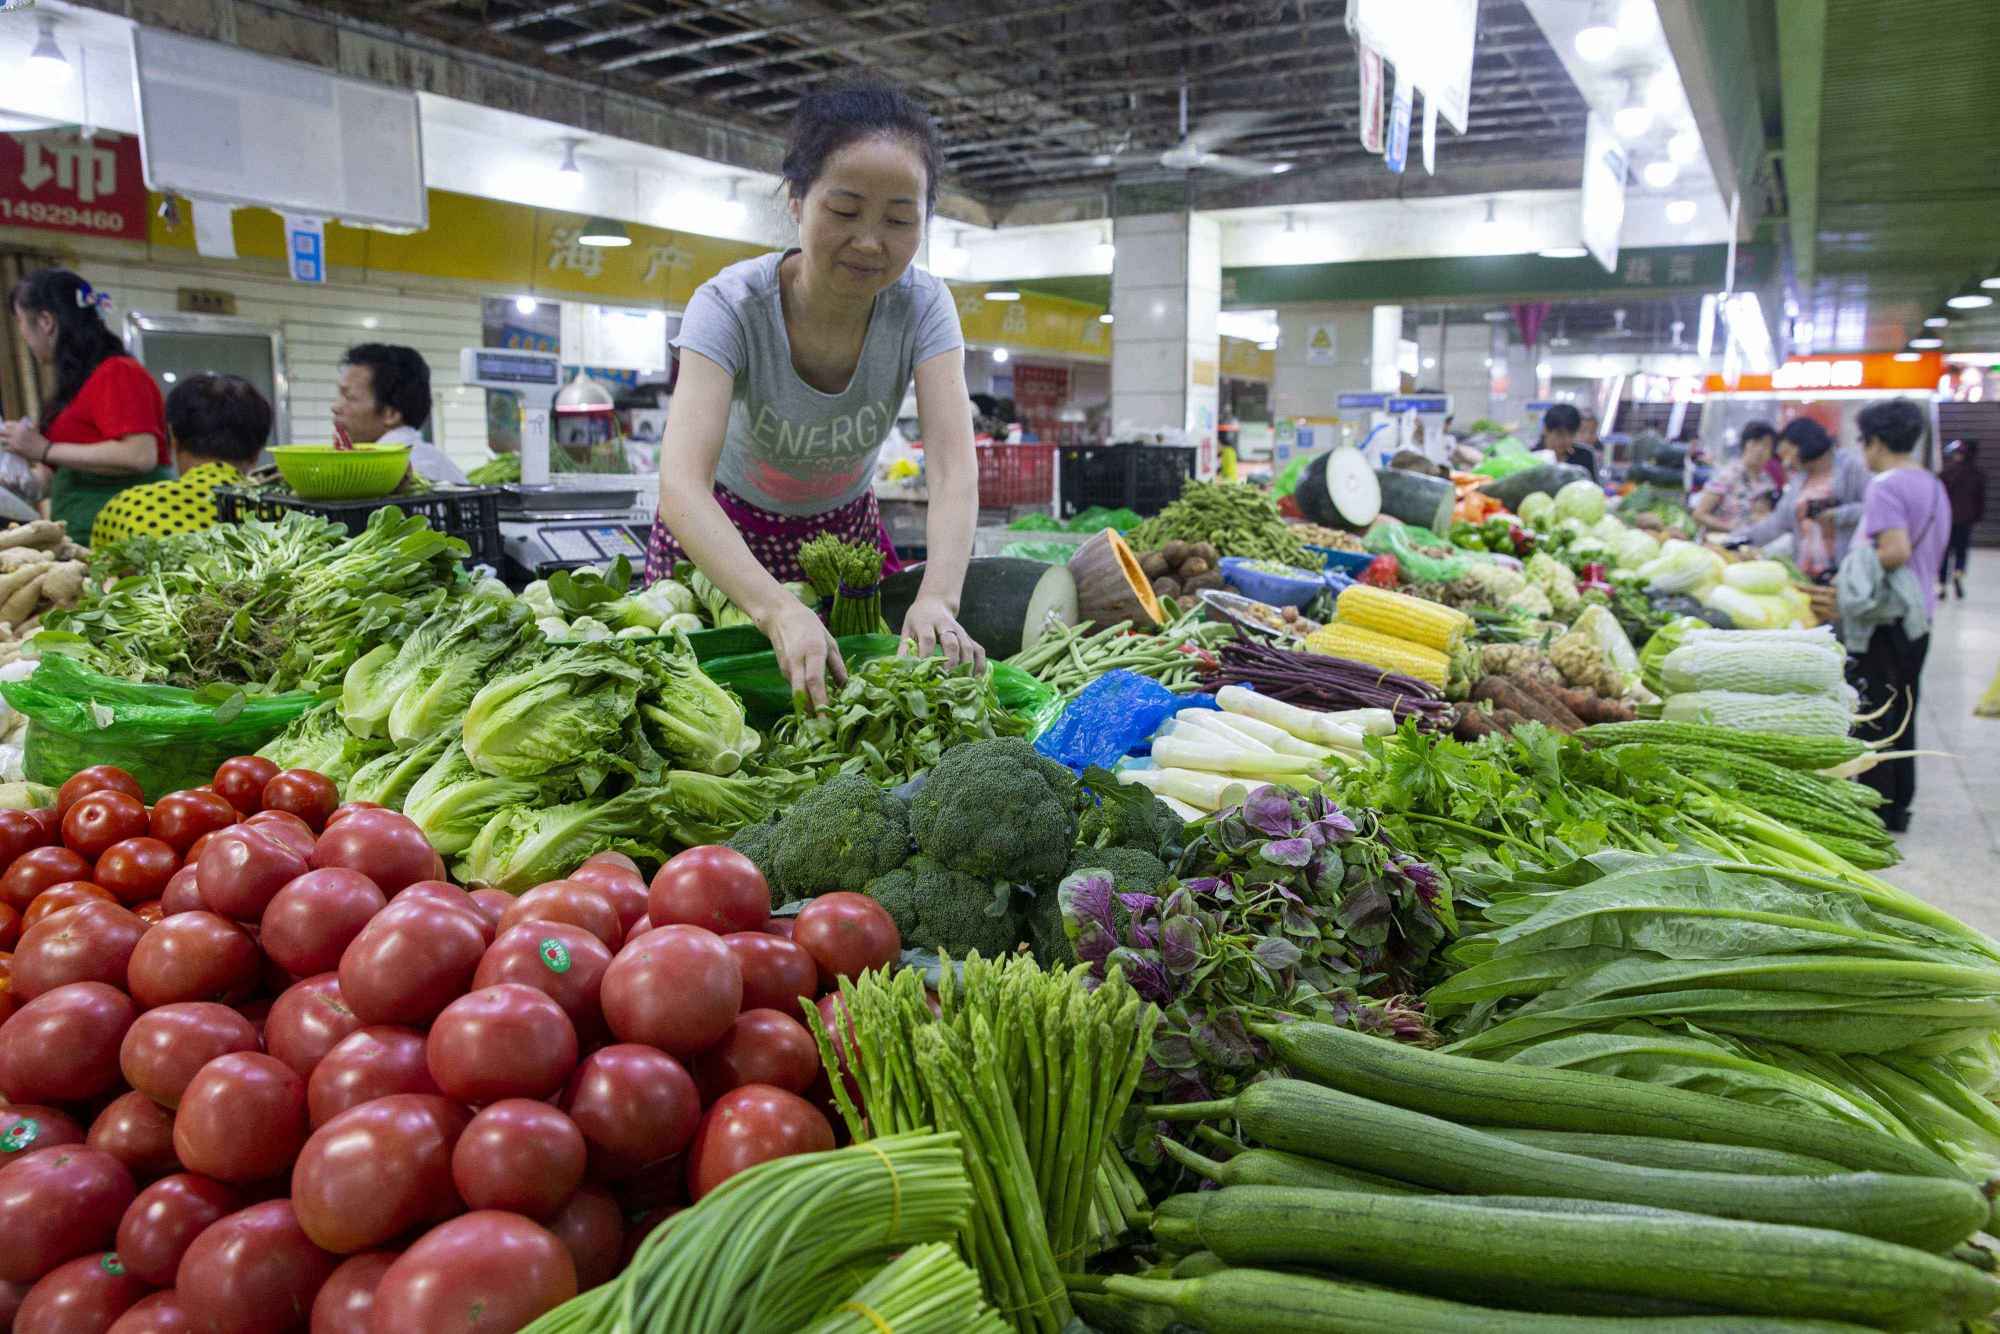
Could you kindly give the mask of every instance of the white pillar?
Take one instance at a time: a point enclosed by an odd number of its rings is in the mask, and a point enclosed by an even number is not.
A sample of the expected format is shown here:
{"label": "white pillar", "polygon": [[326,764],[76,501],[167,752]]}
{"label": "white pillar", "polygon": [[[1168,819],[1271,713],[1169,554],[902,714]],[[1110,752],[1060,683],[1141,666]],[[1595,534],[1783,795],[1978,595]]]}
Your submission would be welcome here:
{"label": "white pillar", "polygon": [[1153,214],[1117,218],[1114,231],[1113,310],[1117,320],[1113,342],[1111,402],[1114,430],[1180,429],[1200,447],[1203,472],[1212,470],[1219,389],[1220,234],[1217,220],[1183,214]]}
{"label": "white pillar", "polygon": [[1370,368],[1370,389],[1377,392],[1398,393],[1402,389],[1398,359],[1403,327],[1403,308],[1399,305],[1378,305],[1373,308]]}

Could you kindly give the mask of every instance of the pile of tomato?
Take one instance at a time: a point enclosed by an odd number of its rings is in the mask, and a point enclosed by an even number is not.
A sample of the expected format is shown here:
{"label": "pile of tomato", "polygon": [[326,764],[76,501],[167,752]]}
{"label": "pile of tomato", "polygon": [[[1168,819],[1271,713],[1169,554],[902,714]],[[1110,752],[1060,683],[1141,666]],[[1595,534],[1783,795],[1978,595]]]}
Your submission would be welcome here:
{"label": "pile of tomato", "polygon": [[815,1003],[832,1024],[837,979],[894,961],[901,945],[888,914],[862,894],[827,894],[790,918],[771,918],[768,887],[752,862],[722,846],[684,851],[647,881],[629,859],[610,852],[520,896],[448,884],[441,859],[407,817],[366,803],[343,804],[325,777],[244,756],[224,763],[211,784],[145,804],[131,776],[107,767],[77,773],[51,810],[0,812],[0,1330],[23,1334],[506,1332],[614,1275],[652,1227],[740,1170],[772,1158],[835,1146],[830,1087],[800,1003]]}

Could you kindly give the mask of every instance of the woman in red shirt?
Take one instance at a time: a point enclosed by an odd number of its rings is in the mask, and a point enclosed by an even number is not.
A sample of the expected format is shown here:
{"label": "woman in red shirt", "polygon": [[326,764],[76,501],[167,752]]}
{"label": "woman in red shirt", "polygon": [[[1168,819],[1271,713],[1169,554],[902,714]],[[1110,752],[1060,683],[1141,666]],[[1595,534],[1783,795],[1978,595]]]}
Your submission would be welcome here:
{"label": "woman in red shirt", "polygon": [[163,397],[152,377],[105,324],[101,308],[107,301],[82,278],[67,270],[45,268],[17,284],[11,302],[18,332],[37,361],[55,368],[55,388],[37,421],[0,422],[0,444],[21,457],[55,470],[50,490],[51,517],[65,522],[74,541],[87,542],[99,508],[129,486],[170,477]]}

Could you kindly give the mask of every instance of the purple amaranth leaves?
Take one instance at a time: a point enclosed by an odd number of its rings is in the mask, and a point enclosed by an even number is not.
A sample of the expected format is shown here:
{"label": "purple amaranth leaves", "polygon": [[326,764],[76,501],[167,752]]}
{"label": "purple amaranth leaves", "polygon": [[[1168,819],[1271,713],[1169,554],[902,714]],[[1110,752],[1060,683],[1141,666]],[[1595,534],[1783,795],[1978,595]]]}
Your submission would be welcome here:
{"label": "purple amaranth leaves", "polygon": [[1415,889],[1421,901],[1428,907],[1436,907],[1442,892],[1442,885],[1437,871],[1428,864],[1408,857],[1398,856],[1390,864],[1392,869],[1407,879]]}
{"label": "purple amaranth leaves", "polygon": [[1058,902],[1066,918],[1079,924],[1092,923],[1115,935],[1117,928],[1113,907],[1115,885],[1112,876],[1102,871],[1082,871],[1065,879],[1058,888]]}
{"label": "purple amaranth leaves", "polygon": [[1194,920],[1186,916],[1168,917],[1161,926],[1158,946],[1162,962],[1169,973],[1176,976],[1183,976],[1195,969],[1200,962],[1201,932]]}
{"label": "purple amaranth leaves", "polygon": [[1258,855],[1264,860],[1274,864],[1293,867],[1304,867],[1313,860],[1316,850],[1311,840],[1305,837],[1294,837],[1275,840],[1265,844],[1258,850]]}
{"label": "purple amaranth leaves", "polygon": [[1267,786],[1251,794],[1240,808],[1242,821],[1253,828],[1274,838],[1283,838],[1297,832],[1300,822],[1296,800],[1289,791],[1275,786]]}

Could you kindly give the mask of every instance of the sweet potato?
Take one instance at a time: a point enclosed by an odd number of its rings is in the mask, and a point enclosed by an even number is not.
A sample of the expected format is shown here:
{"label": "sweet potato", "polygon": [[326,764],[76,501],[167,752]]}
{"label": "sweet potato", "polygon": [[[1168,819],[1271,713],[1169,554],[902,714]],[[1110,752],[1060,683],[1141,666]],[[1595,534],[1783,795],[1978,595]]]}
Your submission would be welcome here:
{"label": "sweet potato", "polygon": [[1481,678],[1472,692],[1473,701],[1493,704],[1496,709],[1509,710],[1521,716],[1566,733],[1573,732],[1582,726],[1581,721],[1559,704],[1541,695],[1531,683],[1520,682],[1502,676],[1488,675]]}

